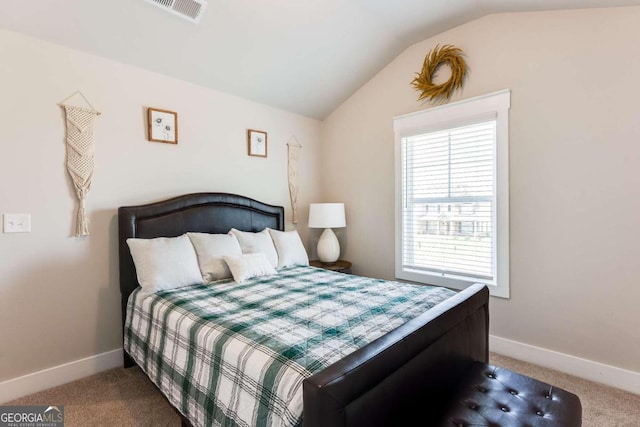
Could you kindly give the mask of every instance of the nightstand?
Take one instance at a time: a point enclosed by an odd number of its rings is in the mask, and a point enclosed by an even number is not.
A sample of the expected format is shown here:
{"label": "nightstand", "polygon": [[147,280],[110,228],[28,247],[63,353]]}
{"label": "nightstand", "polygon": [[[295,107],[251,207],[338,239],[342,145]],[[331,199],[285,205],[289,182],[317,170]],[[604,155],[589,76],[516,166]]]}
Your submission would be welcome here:
{"label": "nightstand", "polygon": [[349,274],[351,273],[351,269],[352,263],[348,261],[339,260],[334,263],[324,263],[318,260],[311,260],[310,263],[311,266],[317,267],[333,271],[338,272]]}

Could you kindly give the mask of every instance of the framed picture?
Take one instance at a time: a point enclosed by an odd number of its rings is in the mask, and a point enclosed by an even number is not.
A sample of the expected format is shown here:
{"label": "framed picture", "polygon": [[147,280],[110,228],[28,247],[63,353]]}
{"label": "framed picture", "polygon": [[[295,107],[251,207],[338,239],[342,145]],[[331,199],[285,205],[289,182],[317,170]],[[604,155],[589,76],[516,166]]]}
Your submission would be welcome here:
{"label": "framed picture", "polygon": [[152,108],[148,108],[148,140],[150,141],[177,144],[178,142],[178,126],[177,113],[171,111]]}
{"label": "framed picture", "polygon": [[267,157],[267,133],[262,131],[249,129],[247,133],[248,145],[248,155],[253,156],[263,157]]}

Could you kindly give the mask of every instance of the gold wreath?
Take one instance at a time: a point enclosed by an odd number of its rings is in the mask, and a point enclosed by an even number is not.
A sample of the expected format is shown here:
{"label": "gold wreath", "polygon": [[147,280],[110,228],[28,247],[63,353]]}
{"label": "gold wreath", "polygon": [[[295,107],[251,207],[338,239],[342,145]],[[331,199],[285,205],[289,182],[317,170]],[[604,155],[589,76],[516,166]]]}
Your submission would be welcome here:
{"label": "gold wreath", "polygon": [[[444,45],[441,47],[437,45],[430,53],[426,55],[424,61],[422,69],[420,73],[416,73],[417,77],[413,79],[412,84],[416,90],[422,92],[417,100],[421,101],[427,99],[431,101],[443,102],[449,99],[454,91],[461,88],[467,73],[467,66],[465,61],[462,56],[463,54],[462,50],[452,45]],[[451,72],[451,76],[449,80],[439,85],[434,84],[432,80],[439,68],[445,64],[449,65]]]}

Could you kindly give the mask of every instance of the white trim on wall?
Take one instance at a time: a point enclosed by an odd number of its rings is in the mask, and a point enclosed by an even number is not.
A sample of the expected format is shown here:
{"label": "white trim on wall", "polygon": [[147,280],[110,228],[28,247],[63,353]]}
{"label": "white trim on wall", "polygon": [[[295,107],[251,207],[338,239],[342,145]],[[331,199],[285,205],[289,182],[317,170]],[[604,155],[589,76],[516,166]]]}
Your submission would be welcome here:
{"label": "white trim on wall", "polygon": [[[476,282],[485,283],[488,287],[491,295],[508,299],[510,294],[509,281],[509,241],[509,112],[511,105],[511,89],[499,91],[395,117],[394,126],[395,142],[394,146],[395,166],[395,278],[457,289],[464,289]],[[404,203],[412,197],[407,195],[403,183],[403,172],[412,167],[410,160],[406,166],[402,148],[407,138],[491,120],[496,122],[493,151],[494,177],[492,204],[492,228],[495,232],[492,238],[492,260],[493,268],[489,279],[478,274],[462,275],[455,271],[446,272],[435,269],[430,271],[421,268],[405,258],[405,224],[404,213],[409,210]]]}
{"label": "white trim on wall", "polygon": [[[640,395],[640,373],[608,365],[499,337],[490,334],[490,348],[492,352],[500,354],[534,364],[607,385]],[[111,369],[123,366],[122,354],[122,347],[114,350],[61,365],[2,382],[0,382],[0,404],[34,393],[102,372]]]}
{"label": "white trim on wall", "polygon": [[640,395],[640,373],[562,353],[491,335],[490,334],[489,345],[492,352],[569,374],[578,377],[617,388]]}
{"label": "white trim on wall", "polygon": [[0,382],[0,403],[4,403],[31,394],[102,372],[111,369],[123,366],[123,350],[120,348],[114,350],[71,362],[5,381]]}

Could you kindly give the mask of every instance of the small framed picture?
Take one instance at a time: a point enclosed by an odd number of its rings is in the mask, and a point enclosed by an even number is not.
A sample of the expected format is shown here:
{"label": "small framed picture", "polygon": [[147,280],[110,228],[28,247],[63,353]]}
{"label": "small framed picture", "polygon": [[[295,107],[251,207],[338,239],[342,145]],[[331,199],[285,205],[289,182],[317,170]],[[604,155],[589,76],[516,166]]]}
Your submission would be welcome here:
{"label": "small framed picture", "polygon": [[150,141],[177,144],[178,142],[178,122],[177,113],[171,111],[152,108],[148,108],[148,140]]}
{"label": "small framed picture", "polygon": [[263,131],[248,129],[247,135],[248,145],[248,155],[253,156],[263,157],[267,157],[267,133]]}

